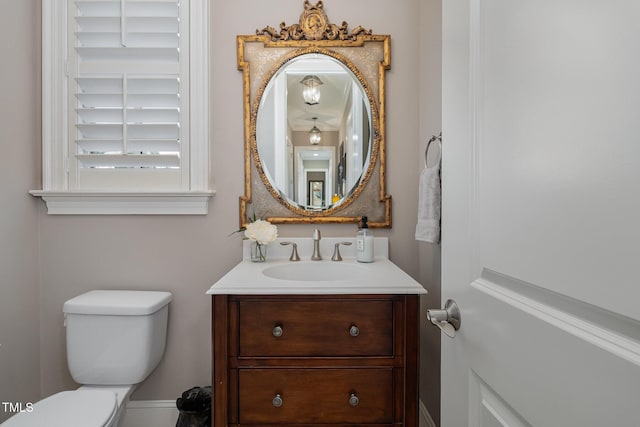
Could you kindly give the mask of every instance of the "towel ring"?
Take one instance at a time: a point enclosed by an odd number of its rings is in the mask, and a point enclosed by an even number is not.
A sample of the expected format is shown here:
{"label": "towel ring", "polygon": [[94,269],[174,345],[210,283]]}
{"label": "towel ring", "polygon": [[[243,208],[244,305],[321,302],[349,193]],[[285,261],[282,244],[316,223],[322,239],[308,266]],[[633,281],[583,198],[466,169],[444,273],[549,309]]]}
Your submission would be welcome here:
{"label": "towel ring", "polygon": [[[437,136],[433,135],[429,140],[425,149],[425,157],[424,161],[425,163],[425,167],[429,167],[428,164],[429,164],[428,159],[429,161],[429,149],[431,145],[432,142],[437,141],[441,144],[442,142],[442,132]],[[440,157],[439,162],[441,162],[442,154],[440,151],[439,155]]]}

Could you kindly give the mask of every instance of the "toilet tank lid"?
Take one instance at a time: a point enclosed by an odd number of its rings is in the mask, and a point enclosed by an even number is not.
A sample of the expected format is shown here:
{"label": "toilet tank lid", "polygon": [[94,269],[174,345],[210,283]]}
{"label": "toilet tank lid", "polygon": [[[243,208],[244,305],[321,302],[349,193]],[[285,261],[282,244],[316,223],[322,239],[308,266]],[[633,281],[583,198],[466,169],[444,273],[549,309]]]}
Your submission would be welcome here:
{"label": "toilet tank lid", "polygon": [[168,304],[172,299],[172,294],[168,292],[152,291],[108,290],[94,290],[75,297],[65,302],[63,308],[63,312],[69,314],[117,315],[148,315],[156,312]]}

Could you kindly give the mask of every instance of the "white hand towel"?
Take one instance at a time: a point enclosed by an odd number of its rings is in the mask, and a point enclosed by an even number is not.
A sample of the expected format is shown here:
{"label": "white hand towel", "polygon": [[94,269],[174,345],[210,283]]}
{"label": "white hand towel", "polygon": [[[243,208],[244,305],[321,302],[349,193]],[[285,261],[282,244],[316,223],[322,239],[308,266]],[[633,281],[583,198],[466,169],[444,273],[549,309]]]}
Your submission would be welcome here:
{"label": "white hand towel", "polygon": [[[438,160],[433,167],[425,167],[421,173],[419,183],[418,217],[415,235],[415,239],[437,244],[440,240],[441,193],[440,170],[440,161]],[[434,143],[439,143],[439,141],[434,141]],[[439,156],[440,150],[437,151]]]}

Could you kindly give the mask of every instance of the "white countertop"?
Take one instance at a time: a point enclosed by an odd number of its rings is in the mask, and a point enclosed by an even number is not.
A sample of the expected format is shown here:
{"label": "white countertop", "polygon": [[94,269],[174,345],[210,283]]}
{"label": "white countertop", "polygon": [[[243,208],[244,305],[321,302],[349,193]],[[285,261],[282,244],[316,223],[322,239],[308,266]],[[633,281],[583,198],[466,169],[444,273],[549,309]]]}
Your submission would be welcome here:
{"label": "white countertop", "polygon": [[[359,263],[355,257],[355,239],[329,238],[321,240],[322,261],[309,261],[312,245],[308,248],[310,239],[280,239],[270,245],[267,262],[258,263],[248,260],[248,244],[245,240],[243,260],[215,283],[206,293],[211,295],[222,294],[261,295],[303,294],[308,295],[359,294],[425,294],[426,290],[416,281],[387,258],[388,243],[386,238],[376,238],[374,263]],[[331,268],[333,264],[342,264],[351,271],[348,279],[324,280],[316,276],[309,280],[289,280],[270,277],[263,273],[265,269],[295,264],[297,268],[303,269],[307,266],[314,271]],[[294,262],[287,260],[291,251],[291,246],[279,246],[279,241],[297,241],[301,261]],[[338,241],[352,241],[354,245],[341,247],[343,261],[331,261],[333,246]]]}

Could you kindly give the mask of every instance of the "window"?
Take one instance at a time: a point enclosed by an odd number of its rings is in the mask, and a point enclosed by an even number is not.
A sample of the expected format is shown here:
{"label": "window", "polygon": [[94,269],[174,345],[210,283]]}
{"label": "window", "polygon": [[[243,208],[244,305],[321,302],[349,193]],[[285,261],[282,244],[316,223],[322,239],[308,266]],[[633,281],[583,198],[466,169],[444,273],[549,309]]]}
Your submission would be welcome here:
{"label": "window", "polygon": [[43,189],[30,192],[46,200],[50,214],[207,214],[208,199],[214,194],[209,190],[208,149],[208,93],[209,23],[208,0],[68,0],[61,2],[43,1]]}

